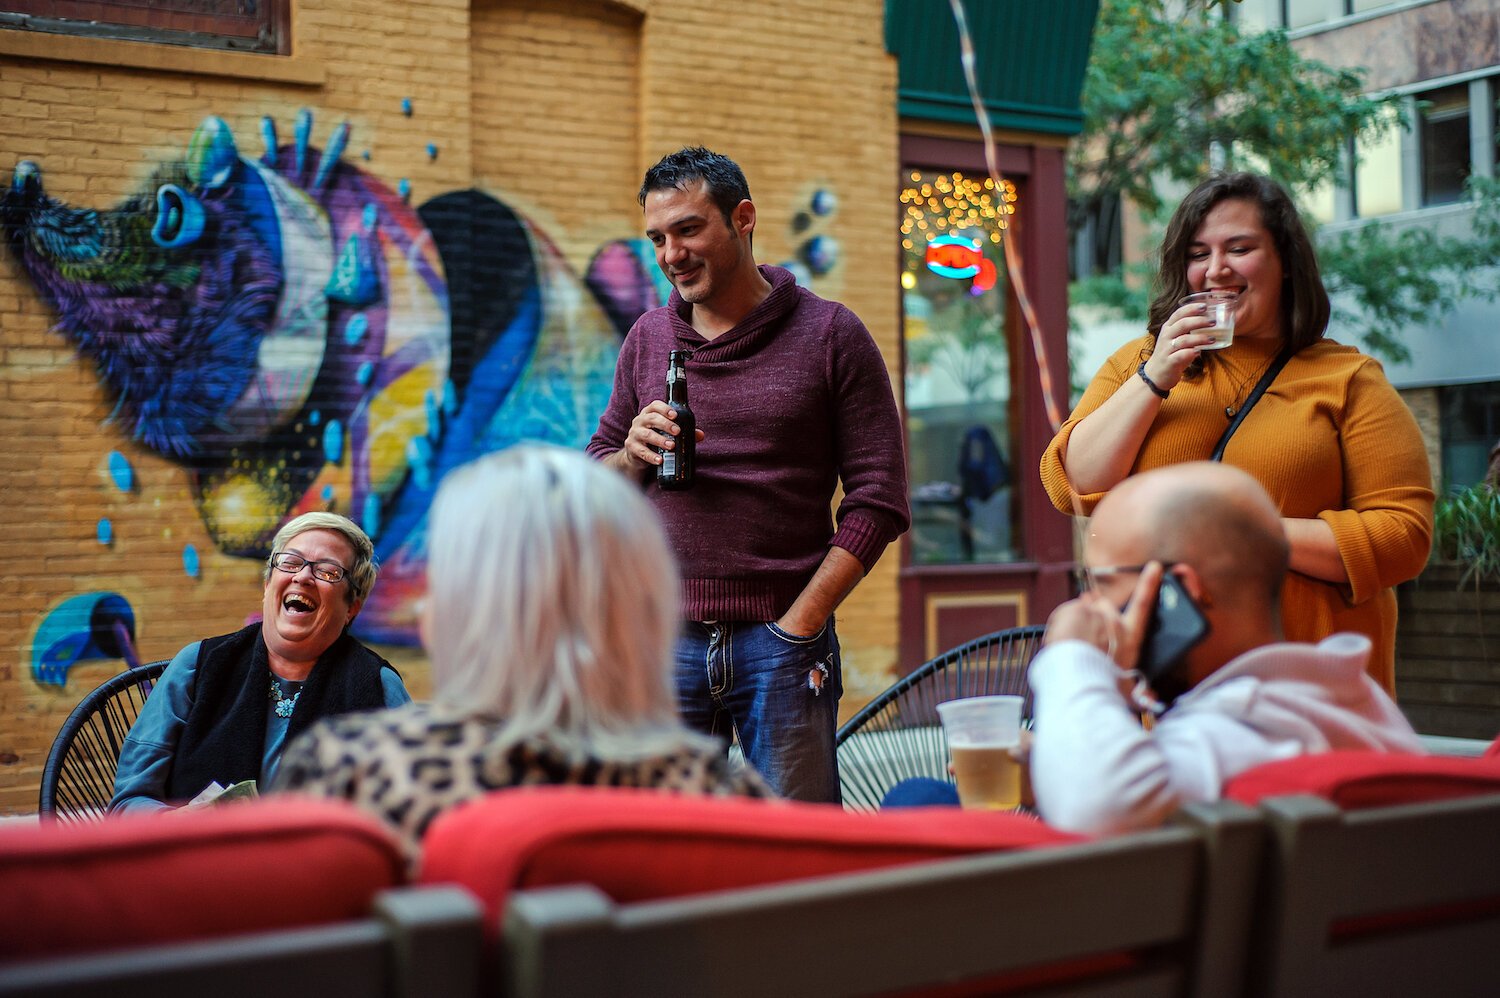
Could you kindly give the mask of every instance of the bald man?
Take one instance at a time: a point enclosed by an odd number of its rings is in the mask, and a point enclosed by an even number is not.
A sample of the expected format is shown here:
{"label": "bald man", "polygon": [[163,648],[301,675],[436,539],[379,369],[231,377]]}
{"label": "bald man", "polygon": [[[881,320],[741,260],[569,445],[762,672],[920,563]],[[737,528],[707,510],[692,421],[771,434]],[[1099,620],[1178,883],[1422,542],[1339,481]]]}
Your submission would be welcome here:
{"label": "bald man", "polygon": [[[1419,739],[1392,700],[1365,674],[1370,639],[1353,633],[1336,634],[1315,645],[1284,642],[1280,619],[1280,588],[1288,565],[1288,549],[1278,511],[1255,479],[1238,468],[1196,461],[1155,470],[1126,479],[1099,503],[1089,521],[1083,560],[1094,580],[1094,588],[1054,611],[1029,679],[1035,695],[1031,779],[1038,810],[1055,827],[1097,835],[1154,826],[1185,802],[1217,799],[1226,780],[1261,763],[1335,749],[1423,752]],[[1209,621],[1207,636],[1187,653],[1173,680],[1185,689],[1147,731],[1138,717],[1151,698],[1138,696],[1136,664],[1166,564]]]}

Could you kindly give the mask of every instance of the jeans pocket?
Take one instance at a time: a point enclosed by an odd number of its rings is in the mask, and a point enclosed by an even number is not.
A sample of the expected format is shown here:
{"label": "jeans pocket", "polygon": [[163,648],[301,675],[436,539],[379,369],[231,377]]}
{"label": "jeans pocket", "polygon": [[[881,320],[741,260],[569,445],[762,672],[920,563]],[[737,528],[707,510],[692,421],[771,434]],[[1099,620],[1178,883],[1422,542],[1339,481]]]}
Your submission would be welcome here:
{"label": "jeans pocket", "polygon": [[810,636],[801,636],[793,635],[783,630],[775,622],[767,621],[764,626],[778,639],[790,645],[803,646],[812,644],[820,640],[828,629],[827,620],[816,633]]}

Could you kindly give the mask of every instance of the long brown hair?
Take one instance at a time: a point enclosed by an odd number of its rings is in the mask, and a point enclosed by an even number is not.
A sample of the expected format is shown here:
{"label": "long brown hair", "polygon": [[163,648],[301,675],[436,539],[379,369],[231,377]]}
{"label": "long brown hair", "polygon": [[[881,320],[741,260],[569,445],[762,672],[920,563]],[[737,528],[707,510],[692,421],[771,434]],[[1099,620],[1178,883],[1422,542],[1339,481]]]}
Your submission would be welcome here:
{"label": "long brown hair", "polygon": [[[1292,200],[1282,185],[1264,176],[1245,172],[1212,175],[1189,192],[1174,212],[1161,245],[1159,270],[1154,284],[1155,294],[1148,310],[1148,332],[1153,341],[1182,298],[1191,292],[1186,276],[1188,248],[1208,213],[1220,202],[1237,198],[1258,205],[1262,223],[1271,235],[1285,276],[1281,297],[1281,322],[1287,348],[1295,352],[1323,338],[1330,318],[1330,302],[1320,274],[1315,250]],[[1188,368],[1195,375],[1201,369],[1202,357]]]}

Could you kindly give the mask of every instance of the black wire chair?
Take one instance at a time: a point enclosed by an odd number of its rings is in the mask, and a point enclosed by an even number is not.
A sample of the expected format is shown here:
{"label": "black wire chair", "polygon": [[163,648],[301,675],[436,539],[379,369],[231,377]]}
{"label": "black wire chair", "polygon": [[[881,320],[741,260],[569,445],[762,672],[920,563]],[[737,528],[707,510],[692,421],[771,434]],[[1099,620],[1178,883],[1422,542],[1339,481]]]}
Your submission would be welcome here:
{"label": "black wire chair", "polygon": [[928,661],[890,687],[851,718],[836,732],[836,754],[845,809],[856,811],[876,811],[885,794],[900,781],[914,777],[929,777],[950,782],[948,748],[936,707],[941,702],[965,697],[1006,694],[1024,695],[1023,724],[1029,723],[1032,711],[1026,670],[1039,649],[1044,626],[1032,625],[997,631],[974,639]]}
{"label": "black wire chair", "polygon": [[165,669],[169,660],[160,660],[132,668],[110,679],[88,694],[64,721],[52,745],[42,773],[39,808],[42,818],[75,823],[101,820],[112,797],[119,755],[125,737],[137,718],[154,682]]}

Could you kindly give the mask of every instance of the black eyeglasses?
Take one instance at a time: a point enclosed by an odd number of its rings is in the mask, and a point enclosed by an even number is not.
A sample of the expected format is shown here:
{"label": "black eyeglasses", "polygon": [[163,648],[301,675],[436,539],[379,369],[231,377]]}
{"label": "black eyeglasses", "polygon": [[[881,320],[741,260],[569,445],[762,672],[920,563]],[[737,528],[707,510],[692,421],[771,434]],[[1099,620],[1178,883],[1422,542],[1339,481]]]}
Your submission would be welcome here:
{"label": "black eyeglasses", "polygon": [[347,569],[335,562],[329,561],[312,561],[294,552],[285,551],[272,554],[269,560],[271,567],[289,574],[296,574],[305,566],[311,566],[313,574],[317,579],[332,584],[342,581],[348,573]]}
{"label": "black eyeglasses", "polygon": [[[1081,565],[1072,571],[1076,586],[1082,591],[1097,589],[1101,582],[1117,576],[1138,574],[1146,568],[1148,564],[1104,566],[1092,568]],[[1178,563],[1172,562],[1162,562],[1164,572],[1169,571]]]}

